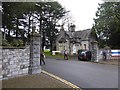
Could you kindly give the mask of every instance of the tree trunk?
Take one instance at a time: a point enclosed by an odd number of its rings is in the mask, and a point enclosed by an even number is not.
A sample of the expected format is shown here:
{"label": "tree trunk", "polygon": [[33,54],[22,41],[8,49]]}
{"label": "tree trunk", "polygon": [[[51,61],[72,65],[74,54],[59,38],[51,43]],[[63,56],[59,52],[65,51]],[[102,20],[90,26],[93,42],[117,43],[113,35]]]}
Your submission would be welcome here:
{"label": "tree trunk", "polygon": [[18,38],[18,33],[19,27],[18,29],[19,23],[19,19],[17,17],[16,26],[17,24],[16,31],[16,38]]}
{"label": "tree trunk", "polygon": [[8,37],[10,37],[10,29],[8,29]]}
{"label": "tree trunk", "polygon": [[44,50],[45,42],[45,32],[43,32],[42,43],[42,50]]}
{"label": "tree trunk", "polygon": [[50,41],[50,52],[54,51],[53,50],[53,43],[51,39]]}
{"label": "tree trunk", "polygon": [[6,39],[6,33],[5,35],[6,29],[5,31],[5,26],[3,25],[4,32],[3,39]]}
{"label": "tree trunk", "polygon": [[29,15],[28,23],[28,27],[27,38],[27,43],[29,46],[30,42],[30,28],[31,22],[30,17],[32,16]]}

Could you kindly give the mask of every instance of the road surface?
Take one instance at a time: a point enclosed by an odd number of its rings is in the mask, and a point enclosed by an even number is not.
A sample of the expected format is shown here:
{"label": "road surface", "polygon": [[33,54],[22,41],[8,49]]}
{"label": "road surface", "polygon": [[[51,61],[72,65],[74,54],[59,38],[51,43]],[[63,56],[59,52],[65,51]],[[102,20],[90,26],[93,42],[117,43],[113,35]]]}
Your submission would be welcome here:
{"label": "road surface", "polygon": [[109,65],[96,63],[88,62],[74,60],[70,60],[54,59],[46,58],[46,65],[42,65],[42,69],[48,72],[58,76],[82,88],[118,88],[118,66],[113,65]]}

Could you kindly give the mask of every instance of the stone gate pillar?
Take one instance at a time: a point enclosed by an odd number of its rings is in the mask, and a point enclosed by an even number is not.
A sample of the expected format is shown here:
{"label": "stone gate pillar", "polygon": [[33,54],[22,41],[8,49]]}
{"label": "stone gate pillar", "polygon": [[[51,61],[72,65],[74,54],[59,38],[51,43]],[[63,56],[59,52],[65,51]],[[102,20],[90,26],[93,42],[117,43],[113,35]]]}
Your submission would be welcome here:
{"label": "stone gate pillar", "polygon": [[91,60],[95,62],[99,62],[98,57],[98,42],[94,41],[95,42],[91,42],[92,46],[92,59]]}
{"label": "stone gate pillar", "polygon": [[40,34],[36,33],[33,33],[31,36],[30,50],[30,59],[29,70],[29,74],[34,74],[41,73],[40,59]]}

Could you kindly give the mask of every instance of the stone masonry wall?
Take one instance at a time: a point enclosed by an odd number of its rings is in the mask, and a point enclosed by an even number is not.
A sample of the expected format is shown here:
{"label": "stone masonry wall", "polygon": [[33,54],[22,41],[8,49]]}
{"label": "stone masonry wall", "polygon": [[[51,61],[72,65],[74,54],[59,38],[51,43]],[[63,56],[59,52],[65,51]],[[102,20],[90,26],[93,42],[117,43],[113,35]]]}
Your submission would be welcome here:
{"label": "stone masonry wall", "polygon": [[21,75],[28,74],[29,67],[30,53],[30,46],[25,47],[27,48],[23,48],[19,49],[21,48],[18,49],[16,48],[17,49],[13,48],[4,49],[6,48],[0,49],[0,52],[2,52],[2,58],[0,58],[0,63],[2,63],[2,65],[0,64],[1,65],[0,68],[2,68],[2,72],[0,76],[0,79],[9,78],[9,77],[13,77]]}

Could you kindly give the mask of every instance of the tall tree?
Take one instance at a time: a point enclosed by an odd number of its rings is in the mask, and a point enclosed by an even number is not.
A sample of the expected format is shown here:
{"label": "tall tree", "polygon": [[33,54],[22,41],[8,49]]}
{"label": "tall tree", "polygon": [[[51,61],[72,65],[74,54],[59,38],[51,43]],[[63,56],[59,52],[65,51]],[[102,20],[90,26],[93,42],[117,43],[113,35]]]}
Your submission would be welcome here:
{"label": "tall tree", "polygon": [[[4,2],[2,3],[3,11],[2,13],[3,17],[2,21],[3,23],[3,28],[7,29],[10,36],[10,32],[13,31],[15,33],[16,37],[16,38],[21,37],[24,39],[25,35],[27,36],[31,33],[32,29],[31,30],[32,22],[36,21],[36,27],[37,25],[38,24],[39,24],[39,28],[38,32],[41,33],[42,37],[42,47],[44,47],[46,38],[51,42],[51,51],[52,49],[52,45],[56,39],[56,34],[57,36],[58,30],[56,29],[56,25],[59,20],[65,15],[66,11],[58,2],[34,2],[30,3],[26,2]],[[19,28],[19,26],[23,26],[25,28],[23,29]]]}
{"label": "tall tree", "polygon": [[112,48],[118,48],[116,49],[120,48],[120,38],[119,40],[120,36],[120,3],[116,2],[104,2],[103,4],[99,4],[99,7],[97,12],[96,13],[96,18],[94,19],[95,23],[93,26],[93,28],[96,32],[98,36],[101,46],[106,45],[111,47]]}
{"label": "tall tree", "polygon": [[[2,15],[2,19],[3,17],[2,21],[3,25],[2,25],[5,31],[6,28],[8,32],[8,37],[9,35],[10,37],[10,32],[13,31],[16,36],[17,39],[19,35],[20,36],[21,36],[24,41],[25,34],[26,32],[25,28],[26,26],[31,27],[27,25],[26,18],[25,16],[29,15],[30,11],[34,10],[32,9],[35,5],[35,3],[17,2],[3,2],[2,5],[3,10]],[[24,28],[25,29],[20,29],[19,26],[23,26]],[[7,38],[9,39],[11,37]],[[30,31],[29,29],[28,31]],[[11,41],[10,39],[9,41]]]}
{"label": "tall tree", "polygon": [[51,52],[53,48],[53,44],[56,39],[56,38],[58,31],[55,27],[56,27],[56,25],[61,18],[65,15],[66,11],[58,2],[45,2],[47,3],[43,2],[39,2],[41,3],[37,3],[36,6],[37,14],[36,12],[39,21],[40,23],[40,28],[39,32],[43,35],[42,43],[43,41],[42,46],[43,47],[44,47],[46,38],[47,37],[50,42],[51,50]]}

